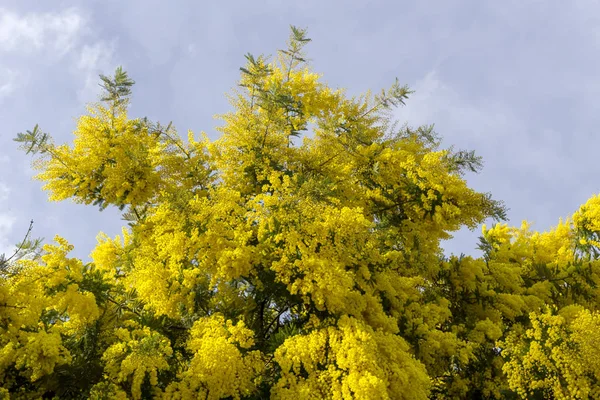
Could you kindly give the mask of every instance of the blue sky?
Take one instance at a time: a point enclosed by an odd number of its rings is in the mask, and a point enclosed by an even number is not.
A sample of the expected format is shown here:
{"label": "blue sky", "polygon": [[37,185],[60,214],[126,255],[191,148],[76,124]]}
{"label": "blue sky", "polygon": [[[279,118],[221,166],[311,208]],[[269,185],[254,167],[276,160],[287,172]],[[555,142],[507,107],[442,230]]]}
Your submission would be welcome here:
{"label": "blue sky", "polygon": [[[116,210],[99,210],[67,202],[49,204],[29,166],[30,159],[16,149],[12,137],[38,123],[60,143],[71,140],[76,117],[83,112],[85,103],[98,99],[98,73],[110,73],[121,64],[136,81],[131,114],[173,123],[181,131],[204,131],[215,139],[218,122],[211,116],[229,110],[224,94],[234,86],[246,52],[272,54],[286,43],[290,24],[308,28],[312,41],[307,50],[315,68],[331,86],[346,88],[350,94],[387,87],[397,78],[416,92],[396,114],[398,121],[416,125],[433,123],[446,144],[475,151],[485,159],[484,172],[467,177],[470,185],[507,202],[511,224],[519,225],[523,218],[533,222],[536,229],[545,230],[572,212],[591,195],[599,192],[600,164],[594,156],[600,146],[600,0],[548,1],[353,1],[230,1],[210,2],[188,1],[52,1],[3,0],[0,4],[0,250],[6,251],[25,234],[30,218],[35,220],[34,235],[49,239],[59,233],[76,246],[75,255],[86,258],[93,247],[97,233],[102,230],[112,236],[120,232],[121,221]],[[477,254],[474,250],[479,232],[463,231],[445,246],[447,252]]]}

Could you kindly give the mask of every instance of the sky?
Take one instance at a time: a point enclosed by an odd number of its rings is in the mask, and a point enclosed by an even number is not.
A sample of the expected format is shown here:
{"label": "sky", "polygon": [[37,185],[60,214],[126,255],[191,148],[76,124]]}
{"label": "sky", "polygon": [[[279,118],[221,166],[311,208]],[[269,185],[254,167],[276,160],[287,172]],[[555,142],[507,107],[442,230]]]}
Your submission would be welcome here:
{"label": "sky", "polygon": [[[166,123],[172,121],[181,133],[205,131],[212,139],[218,137],[215,128],[221,123],[212,116],[231,110],[224,94],[235,86],[246,53],[272,55],[285,46],[291,24],[307,29],[312,41],[306,50],[314,68],[330,86],[345,88],[350,95],[390,87],[395,78],[415,91],[404,106],[394,112],[398,121],[413,126],[433,123],[445,146],[474,150],[485,160],[483,172],[466,177],[470,186],[506,202],[513,226],[528,219],[536,230],[546,230],[577,209],[586,199],[599,192],[600,164],[594,155],[600,147],[600,0],[422,1],[219,1],[58,1],[0,0],[0,253],[9,252],[25,233],[32,218],[34,222],[33,236],[50,240],[58,233],[76,246],[73,255],[87,259],[99,231],[115,236],[124,224],[117,210],[48,201],[30,166],[31,159],[18,149],[12,138],[37,124],[60,144],[72,141],[76,118],[85,112],[85,104],[99,99],[98,73],[110,74],[121,64],[136,82],[130,114]],[[477,231],[460,230],[444,247],[447,253],[476,255]]]}

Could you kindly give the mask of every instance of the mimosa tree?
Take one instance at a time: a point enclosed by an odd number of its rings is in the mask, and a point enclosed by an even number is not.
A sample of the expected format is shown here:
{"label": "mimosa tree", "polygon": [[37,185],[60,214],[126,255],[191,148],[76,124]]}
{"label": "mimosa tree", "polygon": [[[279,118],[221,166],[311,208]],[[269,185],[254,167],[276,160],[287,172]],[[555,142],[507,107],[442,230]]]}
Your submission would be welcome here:
{"label": "mimosa tree", "polygon": [[381,93],[352,98],[324,83],[304,60],[305,32],[294,27],[287,47],[274,60],[247,55],[237,90],[228,95],[233,109],[221,116],[220,138],[214,140],[188,131],[186,140],[171,126],[128,116],[132,81],[120,67],[113,77],[102,76],[103,98],[78,119],[72,144],[58,145],[38,127],[16,137],[26,152],[36,155],[34,165],[51,200],[65,200],[122,210],[128,224],[115,239],[100,234],[89,264],[68,256],[73,247],[58,235],[39,257],[24,257],[3,268],[0,283],[0,381],[4,394],[13,398],[172,399],[385,399],[550,397],[583,398],[600,396],[600,349],[594,338],[600,334],[599,301],[600,197],[594,197],[573,216],[545,234],[499,224],[482,230],[482,258],[444,256],[439,243],[463,227],[476,228],[488,218],[506,219],[504,204],[468,187],[463,174],[480,170],[482,161],[473,152],[442,148],[431,127],[413,128],[394,124],[391,111],[404,103],[411,91],[397,83]]}

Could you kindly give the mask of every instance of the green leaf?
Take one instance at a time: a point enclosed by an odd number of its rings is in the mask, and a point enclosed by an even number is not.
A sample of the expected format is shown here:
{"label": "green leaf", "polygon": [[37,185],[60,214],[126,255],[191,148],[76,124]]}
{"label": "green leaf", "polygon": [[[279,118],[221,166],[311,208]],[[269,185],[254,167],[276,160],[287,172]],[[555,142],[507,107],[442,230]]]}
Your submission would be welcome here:
{"label": "green leaf", "polygon": [[100,77],[103,83],[99,84],[104,90],[104,95],[101,97],[101,101],[113,102],[115,106],[126,102],[131,93],[131,87],[136,83],[131,79],[129,78],[127,72],[120,66],[116,68],[113,78],[101,74]]}
{"label": "green leaf", "polygon": [[32,131],[29,130],[24,133],[18,133],[16,137],[12,140],[21,144],[20,148],[26,152],[26,154],[31,154],[44,153],[48,150],[50,135],[41,131],[38,124],[36,124]]}

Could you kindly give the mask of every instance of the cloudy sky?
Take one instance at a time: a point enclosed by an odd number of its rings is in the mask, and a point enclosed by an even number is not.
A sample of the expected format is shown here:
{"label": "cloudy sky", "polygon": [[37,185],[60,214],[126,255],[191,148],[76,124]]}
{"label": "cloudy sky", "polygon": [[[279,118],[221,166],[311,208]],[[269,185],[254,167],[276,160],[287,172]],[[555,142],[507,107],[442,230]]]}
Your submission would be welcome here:
{"label": "cloudy sky", "polygon": [[[58,233],[76,245],[75,255],[87,258],[99,230],[115,236],[122,226],[118,212],[68,203],[49,203],[29,166],[29,158],[18,151],[12,139],[16,133],[31,128],[37,123],[60,143],[71,140],[76,117],[83,112],[85,103],[98,99],[97,74],[110,73],[121,64],[136,81],[131,113],[163,122],[173,121],[180,131],[204,131],[215,139],[217,122],[212,116],[230,109],[223,94],[235,85],[245,52],[271,54],[285,45],[290,24],[308,28],[312,42],[307,50],[315,68],[331,86],[345,88],[352,94],[390,86],[395,77],[415,90],[405,107],[397,110],[397,119],[415,125],[434,123],[445,144],[474,150],[486,160],[483,172],[467,179],[474,188],[491,193],[508,204],[511,223],[518,224],[524,219],[532,221],[537,229],[546,230],[599,190],[600,163],[593,157],[600,147],[600,0],[419,1],[224,1],[57,1],[1,0],[0,13],[0,252],[6,251],[25,234],[30,219],[35,221],[34,236],[50,239]],[[445,245],[447,252],[477,254],[474,250],[479,232],[465,231]]]}

